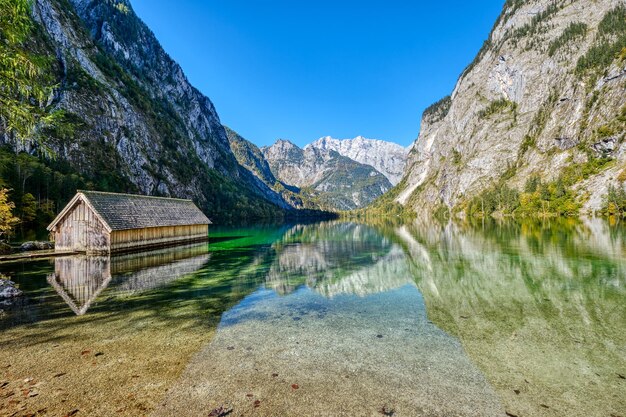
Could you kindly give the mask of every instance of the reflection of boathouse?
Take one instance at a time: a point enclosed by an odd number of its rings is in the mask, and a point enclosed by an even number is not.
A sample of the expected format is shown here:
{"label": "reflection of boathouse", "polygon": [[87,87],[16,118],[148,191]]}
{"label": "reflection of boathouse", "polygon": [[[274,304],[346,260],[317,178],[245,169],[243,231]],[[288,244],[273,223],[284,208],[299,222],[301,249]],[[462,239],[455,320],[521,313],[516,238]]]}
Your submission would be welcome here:
{"label": "reflection of boathouse", "polygon": [[68,251],[83,252],[95,254],[127,251],[142,248],[165,246],[180,243],[207,240],[210,221],[191,200],[89,191],[79,191],[75,196],[48,227],[55,242],[55,251]]}
{"label": "reflection of boathouse", "polygon": [[177,279],[197,271],[207,262],[210,257],[206,244],[177,247],[173,249],[164,249],[150,252],[136,253],[117,256],[88,256],[84,255],[61,257],[55,259],[55,272],[48,276],[48,281],[74,312],[78,315],[85,314],[91,305],[104,289],[110,285],[114,287],[107,292],[119,295],[124,294],[128,295],[161,287]]}

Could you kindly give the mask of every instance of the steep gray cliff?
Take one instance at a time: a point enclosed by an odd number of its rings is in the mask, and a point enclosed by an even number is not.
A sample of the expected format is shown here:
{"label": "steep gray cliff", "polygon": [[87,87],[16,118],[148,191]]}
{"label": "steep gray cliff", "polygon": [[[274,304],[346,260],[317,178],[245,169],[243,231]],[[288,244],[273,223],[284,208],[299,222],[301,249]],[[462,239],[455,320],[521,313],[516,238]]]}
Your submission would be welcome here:
{"label": "steep gray cliff", "polygon": [[626,2],[622,0],[530,0],[508,0],[488,39],[476,58],[461,75],[451,95],[424,112],[419,136],[410,153],[405,177],[391,195],[396,201],[417,211],[426,211],[443,205],[452,208],[464,207],[472,197],[487,189],[509,188],[528,194],[520,198],[535,199],[532,178],[538,178],[557,199],[572,192],[570,207],[581,207],[585,210],[599,210],[610,184],[623,185],[626,156]]}
{"label": "steep gray cliff", "polygon": [[36,0],[33,4],[33,19],[40,24],[34,41],[56,64],[58,87],[50,102],[55,108],[63,110],[67,124],[71,126],[71,134],[50,133],[48,141],[57,158],[93,182],[93,188],[192,198],[212,217],[223,221],[238,216],[252,217],[278,214],[289,207],[281,197],[239,164],[231,151],[227,136],[212,102],[190,84],[179,65],[168,56],[153,34],[135,14],[128,0]]}

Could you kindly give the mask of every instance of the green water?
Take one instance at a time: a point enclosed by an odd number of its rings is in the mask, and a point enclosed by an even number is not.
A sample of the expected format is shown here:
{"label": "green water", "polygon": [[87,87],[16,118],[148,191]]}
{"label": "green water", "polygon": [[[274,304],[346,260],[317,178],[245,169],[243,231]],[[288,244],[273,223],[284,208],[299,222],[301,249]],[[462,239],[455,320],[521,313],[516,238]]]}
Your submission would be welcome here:
{"label": "green water", "polygon": [[[17,282],[26,296],[0,306],[0,347],[16,358],[4,358],[9,386],[27,371],[43,380],[49,377],[45,357],[38,354],[55,345],[70,351],[85,344],[108,347],[138,369],[151,368],[151,383],[158,387],[146,395],[141,415],[205,415],[221,407],[235,415],[411,415],[626,416],[626,227],[595,219],[537,222],[465,225],[418,222],[367,224],[340,222],[233,229],[211,229],[211,243],[112,258],[77,257],[0,266],[0,272]],[[81,400],[82,393],[66,389],[63,398],[93,415],[108,415],[104,400]],[[131,382],[134,377],[99,358],[91,364],[105,376]],[[42,388],[42,394],[21,404],[27,412],[41,402],[54,411],[60,397]],[[89,373],[79,368],[73,373],[89,380]],[[62,366],[64,353],[51,355]],[[159,355],[159,364],[155,368],[150,356]],[[100,389],[100,379],[94,378],[93,389]],[[137,415],[135,410],[122,409],[124,414]]]}

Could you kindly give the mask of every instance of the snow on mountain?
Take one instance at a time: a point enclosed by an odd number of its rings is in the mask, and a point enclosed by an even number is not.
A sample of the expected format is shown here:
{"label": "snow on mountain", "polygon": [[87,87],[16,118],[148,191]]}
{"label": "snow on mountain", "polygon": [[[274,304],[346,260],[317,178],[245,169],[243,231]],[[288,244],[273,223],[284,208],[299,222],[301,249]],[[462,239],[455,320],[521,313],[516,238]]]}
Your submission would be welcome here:
{"label": "snow on mountain", "polygon": [[351,139],[337,139],[327,136],[319,139],[303,148],[316,148],[322,150],[331,150],[358,162],[372,166],[388,178],[392,185],[396,185],[402,178],[406,164],[409,149],[401,146],[395,143],[373,139],[368,139],[361,136]]}

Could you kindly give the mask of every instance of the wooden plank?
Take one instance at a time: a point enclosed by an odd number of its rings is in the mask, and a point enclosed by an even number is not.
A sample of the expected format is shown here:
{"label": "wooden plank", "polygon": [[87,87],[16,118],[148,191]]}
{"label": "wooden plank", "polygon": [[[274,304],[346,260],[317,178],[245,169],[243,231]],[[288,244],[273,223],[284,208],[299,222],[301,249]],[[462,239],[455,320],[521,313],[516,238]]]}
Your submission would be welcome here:
{"label": "wooden plank", "polygon": [[112,237],[111,252],[131,250],[138,248],[152,247],[156,247],[193,241],[202,241],[208,239],[208,225],[189,225],[187,226],[176,226],[162,227],[116,231],[112,232]]}
{"label": "wooden plank", "polygon": [[17,254],[5,255],[0,256],[0,262],[5,263],[28,260],[33,259],[38,259],[59,257],[70,256],[79,254],[79,252],[66,250],[64,251],[59,251],[45,250],[47,251],[26,252]]}

